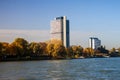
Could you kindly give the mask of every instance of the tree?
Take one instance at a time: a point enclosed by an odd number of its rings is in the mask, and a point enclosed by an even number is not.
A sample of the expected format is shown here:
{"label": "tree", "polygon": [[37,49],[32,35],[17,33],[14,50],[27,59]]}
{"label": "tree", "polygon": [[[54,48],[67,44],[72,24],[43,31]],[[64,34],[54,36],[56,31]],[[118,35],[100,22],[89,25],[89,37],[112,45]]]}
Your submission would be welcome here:
{"label": "tree", "polygon": [[28,49],[30,54],[34,54],[36,51],[35,52],[34,48],[37,43],[33,42],[32,42],[28,45]]}
{"label": "tree", "polygon": [[48,55],[45,53],[47,53],[46,49],[47,45],[45,42],[41,42],[39,43],[40,47],[39,50],[40,48],[41,55]]}
{"label": "tree", "polygon": [[16,38],[12,44],[14,44],[16,46],[17,50],[18,57],[19,56],[24,56],[28,55],[28,43],[25,39],[21,38]]}
{"label": "tree", "polygon": [[29,45],[29,50],[32,55],[40,56],[47,55],[46,52],[46,48],[47,44],[43,42],[38,43],[34,42],[31,42]]}
{"label": "tree", "polygon": [[118,53],[120,57],[120,48],[118,48]]}
{"label": "tree", "polygon": [[2,45],[2,52],[1,50],[2,55],[7,55],[9,51],[8,52],[8,47],[9,43],[3,42]]}
{"label": "tree", "polygon": [[67,56],[70,58],[74,58],[74,55],[72,47],[71,46],[67,48],[66,47]]}
{"label": "tree", "polygon": [[110,56],[114,57],[118,57],[119,55],[119,53],[115,50],[117,49],[113,48],[110,50]]}
{"label": "tree", "polygon": [[17,48],[15,44],[11,43],[13,44],[9,44],[8,47],[8,49],[9,53],[7,53],[11,56],[16,56],[18,52],[17,53]]}
{"label": "tree", "polygon": [[97,49],[99,53],[108,53],[110,51],[106,50],[106,48],[102,46]]}
{"label": "tree", "polygon": [[72,51],[75,57],[77,58],[81,56],[82,56],[83,50],[84,49],[80,46],[72,46]]}
{"label": "tree", "polygon": [[52,53],[54,53],[54,44],[48,43],[47,45],[47,49],[46,47],[48,55],[51,56],[52,56]]}
{"label": "tree", "polygon": [[0,57],[2,54],[2,48],[3,46],[1,42],[0,43]]}
{"label": "tree", "polygon": [[66,55],[66,51],[64,46],[60,43],[56,43],[54,46],[54,51],[52,55],[54,57],[64,57],[65,59]]}
{"label": "tree", "polygon": [[83,52],[84,54],[83,53],[84,57],[93,57],[94,55],[94,50],[91,48],[85,48]]}
{"label": "tree", "polygon": [[120,54],[120,48],[117,49]]}
{"label": "tree", "polygon": [[31,42],[29,45],[29,52],[31,53],[32,57],[33,55],[38,56],[40,52],[39,47],[40,49],[40,45],[39,44],[35,42]]}
{"label": "tree", "polygon": [[62,41],[58,39],[53,39],[46,42],[48,45],[49,43],[54,44],[58,43],[62,45],[63,45]]}
{"label": "tree", "polygon": [[59,58],[57,57],[61,58],[59,57],[63,58],[66,57],[67,53],[66,55],[66,50],[61,41],[61,40],[54,39],[49,41],[48,40],[46,50],[49,56],[52,56],[54,58]]}
{"label": "tree", "polygon": [[114,48],[113,47],[110,51],[110,53],[116,53],[116,49]]}

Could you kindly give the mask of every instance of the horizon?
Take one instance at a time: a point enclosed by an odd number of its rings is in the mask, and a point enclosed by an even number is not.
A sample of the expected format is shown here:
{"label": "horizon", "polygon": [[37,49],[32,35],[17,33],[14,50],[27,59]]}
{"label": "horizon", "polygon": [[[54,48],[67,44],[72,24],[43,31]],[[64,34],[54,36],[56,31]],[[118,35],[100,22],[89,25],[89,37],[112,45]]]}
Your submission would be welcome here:
{"label": "horizon", "polygon": [[116,0],[91,0],[92,1],[86,0],[82,0],[70,1],[66,0],[66,1],[61,0],[55,1],[57,0],[50,0],[52,1],[46,0],[19,0],[21,1],[15,0],[1,0],[0,3],[0,11],[1,9],[0,18],[0,42],[12,42],[15,38],[20,37],[24,38],[25,39],[30,42],[34,41],[37,42],[42,42],[50,39],[50,21],[59,16],[67,16],[67,18],[70,22],[70,45],[80,45],[83,47],[88,47],[88,41],[89,37],[96,37],[100,39],[102,43],[103,47],[105,45],[107,49],[109,49],[114,48],[112,47],[119,48],[120,46],[120,38],[118,37],[120,33],[119,28],[120,30],[120,22],[119,24],[120,19],[120,15],[119,7],[120,7],[119,3],[120,1]]}

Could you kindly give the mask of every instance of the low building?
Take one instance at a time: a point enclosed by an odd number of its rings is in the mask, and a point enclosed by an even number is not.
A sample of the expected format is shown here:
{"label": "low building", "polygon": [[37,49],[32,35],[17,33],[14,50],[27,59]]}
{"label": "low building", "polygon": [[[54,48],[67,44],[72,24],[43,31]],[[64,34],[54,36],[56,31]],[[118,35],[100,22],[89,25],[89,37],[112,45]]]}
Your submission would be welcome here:
{"label": "low building", "polygon": [[101,40],[97,39],[99,38],[94,37],[90,37],[89,40],[89,47],[95,50],[99,48],[100,46],[101,48]]}

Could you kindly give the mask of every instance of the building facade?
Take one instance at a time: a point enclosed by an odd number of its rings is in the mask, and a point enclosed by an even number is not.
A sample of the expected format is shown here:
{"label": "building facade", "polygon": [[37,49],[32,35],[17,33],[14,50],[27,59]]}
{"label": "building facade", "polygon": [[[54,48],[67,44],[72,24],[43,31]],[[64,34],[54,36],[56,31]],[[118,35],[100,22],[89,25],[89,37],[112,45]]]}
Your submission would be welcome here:
{"label": "building facade", "polygon": [[51,32],[51,39],[57,39],[62,41],[62,42],[65,47],[69,47],[70,46],[69,35],[69,20],[67,20],[66,16],[61,16],[63,17],[57,17],[53,20],[51,22],[51,29],[50,34]]}
{"label": "building facade", "polygon": [[89,40],[89,47],[95,50],[99,48],[100,46],[101,48],[101,40],[99,40],[99,39],[94,37],[90,37]]}

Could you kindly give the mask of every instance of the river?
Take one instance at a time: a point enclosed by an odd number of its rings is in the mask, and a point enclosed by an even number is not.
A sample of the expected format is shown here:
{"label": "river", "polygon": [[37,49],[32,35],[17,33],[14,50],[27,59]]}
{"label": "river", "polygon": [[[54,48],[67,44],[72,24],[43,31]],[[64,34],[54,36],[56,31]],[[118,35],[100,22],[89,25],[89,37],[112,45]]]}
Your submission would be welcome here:
{"label": "river", "polygon": [[120,58],[90,58],[88,59],[81,59],[63,60],[50,60],[32,61],[24,61],[6,62],[0,62],[0,80],[120,80]]}

